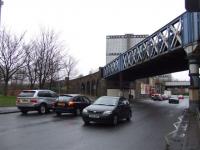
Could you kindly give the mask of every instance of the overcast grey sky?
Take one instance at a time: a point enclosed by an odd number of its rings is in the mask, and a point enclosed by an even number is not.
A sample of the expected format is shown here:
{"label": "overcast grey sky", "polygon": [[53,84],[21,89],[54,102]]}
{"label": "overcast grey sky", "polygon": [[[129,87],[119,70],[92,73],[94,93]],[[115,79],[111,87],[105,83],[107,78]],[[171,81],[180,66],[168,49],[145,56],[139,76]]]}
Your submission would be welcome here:
{"label": "overcast grey sky", "polygon": [[[80,74],[88,74],[91,69],[95,69],[105,65],[106,47],[106,35],[114,35],[131,33],[134,34],[151,34],[181,14],[185,11],[184,2],[186,0],[4,0],[4,4],[2,8],[2,24],[12,31],[19,33],[26,31],[27,33],[26,37],[29,38],[39,31],[41,27],[45,27],[53,29],[60,34],[60,38],[65,41],[66,49],[69,49],[69,53],[79,60],[78,69]],[[188,78],[187,73],[183,73],[175,74],[175,77],[183,80]]]}

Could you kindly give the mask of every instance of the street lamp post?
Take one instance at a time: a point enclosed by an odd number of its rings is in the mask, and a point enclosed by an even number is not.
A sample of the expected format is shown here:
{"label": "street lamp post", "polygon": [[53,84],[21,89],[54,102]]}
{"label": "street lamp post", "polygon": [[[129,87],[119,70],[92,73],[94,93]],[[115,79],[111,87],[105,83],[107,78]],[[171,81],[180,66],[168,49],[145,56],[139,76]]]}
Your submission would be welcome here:
{"label": "street lamp post", "polygon": [[1,25],[1,8],[3,4],[3,2],[4,1],[0,0],[0,27]]}

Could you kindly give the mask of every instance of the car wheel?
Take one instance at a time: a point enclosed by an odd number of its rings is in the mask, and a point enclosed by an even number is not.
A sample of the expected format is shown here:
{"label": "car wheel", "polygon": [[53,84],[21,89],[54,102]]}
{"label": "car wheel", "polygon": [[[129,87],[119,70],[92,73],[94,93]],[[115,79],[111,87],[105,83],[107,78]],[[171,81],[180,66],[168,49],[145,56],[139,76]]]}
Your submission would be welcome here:
{"label": "car wheel", "polygon": [[39,112],[40,114],[44,114],[47,113],[47,109],[46,105],[42,104],[41,104],[39,108]]}
{"label": "car wheel", "polygon": [[113,116],[112,124],[115,126],[118,124],[118,116],[116,115]]}
{"label": "car wheel", "polygon": [[85,126],[90,125],[90,122],[88,121],[84,121],[84,125],[87,125]]}
{"label": "car wheel", "polygon": [[127,118],[126,117],[127,121],[130,121],[132,116],[132,115],[131,111],[130,111]]}
{"label": "car wheel", "polygon": [[61,116],[61,113],[60,112],[56,112],[57,117],[58,116]]}
{"label": "car wheel", "polygon": [[81,110],[77,108],[75,111],[74,115],[77,116],[81,114]]}
{"label": "car wheel", "polygon": [[21,110],[21,113],[25,115],[25,113],[26,115],[28,111],[24,110]]}

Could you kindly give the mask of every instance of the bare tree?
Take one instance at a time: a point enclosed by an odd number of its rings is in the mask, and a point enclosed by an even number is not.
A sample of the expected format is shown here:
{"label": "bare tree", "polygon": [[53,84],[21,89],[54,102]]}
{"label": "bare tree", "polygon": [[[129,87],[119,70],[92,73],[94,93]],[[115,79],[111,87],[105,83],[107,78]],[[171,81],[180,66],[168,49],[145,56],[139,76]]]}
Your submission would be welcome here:
{"label": "bare tree", "polygon": [[37,80],[37,63],[36,65],[37,60],[35,59],[37,59],[36,52],[37,47],[35,42],[33,41],[30,42],[25,46],[24,47],[25,52],[26,56],[26,60],[25,65],[26,63],[26,70],[25,68],[26,73],[26,77],[27,77],[30,83],[30,87],[32,90],[35,86],[35,84]]}
{"label": "bare tree", "polygon": [[52,87],[53,80],[54,81],[60,80],[59,71],[60,73],[60,71],[63,67],[63,65],[61,63],[63,59],[64,58],[60,55],[57,55],[52,61],[51,63],[50,70],[49,85],[50,90]]}
{"label": "bare tree", "polygon": [[9,81],[15,73],[19,70],[24,67],[25,58],[25,54],[23,48],[23,42],[24,34],[17,36],[8,32],[4,29],[0,32],[0,72],[1,72],[4,83],[4,95],[7,95],[8,85]]}
{"label": "bare tree", "polygon": [[65,63],[64,64],[64,68],[66,72],[67,75],[66,80],[66,87],[67,85],[66,89],[67,88],[66,92],[68,92],[69,88],[69,82],[70,78],[71,78],[77,75],[78,71],[77,73],[76,66],[78,62],[79,61],[75,60],[75,58],[71,56],[68,56],[68,57]]}
{"label": "bare tree", "polygon": [[78,62],[74,57],[69,55],[67,58],[67,59],[64,63],[64,68],[67,74],[67,77],[70,78],[71,78],[77,75],[78,71],[77,73],[76,67]]}
{"label": "bare tree", "polygon": [[51,31],[47,30],[42,30],[38,39],[35,40],[36,46],[36,53],[35,57],[36,61],[35,61],[37,68],[37,75],[39,84],[39,88],[44,88],[44,86],[47,80],[51,80],[53,77],[55,73],[59,72],[60,68],[60,64],[62,60],[62,56],[61,53],[63,49],[63,47],[61,43],[60,43],[58,39],[58,35],[52,30]]}

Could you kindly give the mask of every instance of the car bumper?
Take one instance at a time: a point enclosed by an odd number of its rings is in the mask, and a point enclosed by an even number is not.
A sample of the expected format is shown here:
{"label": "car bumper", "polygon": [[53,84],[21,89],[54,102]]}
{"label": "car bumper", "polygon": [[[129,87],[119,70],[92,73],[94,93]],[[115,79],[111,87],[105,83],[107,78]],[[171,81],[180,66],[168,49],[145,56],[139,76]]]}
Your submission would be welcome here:
{"label": "car bumper", "polygon": [[57,113],[75,113],[76,109],[75,111],[75,108],[56,108],[58,107],[54,108],[54,111]]}
{"label": "car bumper", "polygon": [[34,105],[30,106],[18,106],[16,107],[20,110],[24,110],[29,111],[39,110],[39,105]]}
{"label": "car bumper", "polygon": [[169,100],[169,103],[178,104],[179,104],[179,100]]}
{"label": "car bumper", "polygon": [[89,114],[82,114],[82,117],[83,121],[88,122],[92,121],[90,122],[102,123],[112,123],[113,119],[113,115],[103,116],[105,115],[99,115],[99,117],[98,118],[90,117]]}

